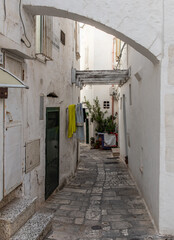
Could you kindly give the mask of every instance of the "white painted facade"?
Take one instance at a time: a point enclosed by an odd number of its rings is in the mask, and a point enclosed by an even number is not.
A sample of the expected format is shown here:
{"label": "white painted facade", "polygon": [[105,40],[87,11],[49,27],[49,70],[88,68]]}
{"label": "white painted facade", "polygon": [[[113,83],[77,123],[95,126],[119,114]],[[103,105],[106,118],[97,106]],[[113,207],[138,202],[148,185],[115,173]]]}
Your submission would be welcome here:
{"label": "white painted facade", "polygon": [[[137,183],[139,188],[142,193],[155,222],[158,226],[159,212],[159,164],[160,124],[159,120],[160,116],[160,77],[158,74],[158,66],[154,67],[154,65],[140,54],[130,47],[128,47],[128,67],[131,67],[131,79],[124,85],[120,88],[119,115],[119,125],[120,147],[121,155],[123,159],[128,155],[128,166]],[[126,118],[126,137],[128,152],[126,152],[125,137],[125,129],[124,118]],[[135,75],[138,71],[141,76],[141,80],[137,80]],[[124,95],[125,97],[125,103],[126,115],[124,112]],[[131,86],[131,103],[130,100],[130,84]]]}
{"label": "white painted facade", "polygon": [[[174,234],[174,209],[173,205],[174,197],[174,159],[173,151],[174,139],[172,134],[174,127],[173,99],[174,95],[173,79],[174,65],[173,66],[174,53],[173,49],[174,43],[174,32],[173,28],[174,4],[172,0],[140,1],[133,1],[110,0],[109,2],[104,0],[97,1],[85,0],[78,1],[72,0],[24,0],[23,2],[28,13],[23,13],[25,17],[26,27],[28,27],[28,35],[30,39],[33,34],[32,30],[29,26],[34,23],[31,14],[44,14],[72,19],[93,25],[106,32],[116,36],[128,44],[151,61],[151,63],[134,51],[131,54],[142,61],[137,63],[140,68],[139,70],[133,61],[131,64],[133,69],[131,81],[133,86],[131,91],[138,90],[132,98],[132,109],[135,103],[137,107],[130,116],[128,130],[130,133],[130,144],[134,146],[139,146],[138,150],[136,149],[132,150],[128,149],[130,166],[132,173],[136,179],[156,223],[161,233]],[[22,28],[17,15],[17,1],[10,2],[11,7],[14,11],[11,15],[8,13],[9,24],[8,29],[4,24],[0,24],[1,40],[1,48],[8,47],[12,49],[21,49],[22,52],[31,53],[20,42],[20,37],[22,33]],[[138,83],[133,78],[136,71],[144,74],[142,78],[147,78],[146,82]],[[139,165],[135,165],[133,161],[138,161],[137,153],[140,157],[141,161],[140,167],[143,167],[143,175],[139,170]],[[3,12],[0,16],[1,23],[3,22]],[[1,1],[0,9],[3,11],[3,2]],[[131,126],[137,131],[132,133]],[[126,84],[122,91],[126,93]],[[140,71],[143,64],[144,71]],[[143,118],[142,121],[138,120],[139,117]],[[137,123],[135,127],[131,124]],[[12,20],[18,19],[15,23]],[[143,115],[147,119],[144,121]],[[2,35],[7,35],[7,38]],[[27,78],[26,82],[30,81]],[[152,80],[150,83],[149,78]],[[70,77],[70,71],[68,76]]]}
{"label": "white painted facade", "polygon": [[[68,178],[74,174],[78,158],[78,145],[76,137],[68,139],[66,122],[67,114],[66,108],[71,104],[75,104],[79,101],[80,93],[79,89],[71,84],[71,67],[79,69],[79,61],[76,60],[76,48],[75,37],[79,41],[78,36],[75,36],[75,23],[70,20],[57,18],[53,18],[52,54],[52,61],[48,61],[44,63],[36,59],[35,54],[35,17],[27,15],[22,8],[22,14],[28,38],[31,42],[31,48],[26,48],[24,44],[21,42],[21,38],[25,39],[21,22],[19,16],[19,0],[6,1],[6,19],[5,19],[2,0],[0,4],[0,47],[4,54],[4,67],[20,78],[29,86],[29,90],[23,89],[9,89],[8,94],[8,99],[4,100],[0,99],[0,200],[1,200],[19,186],[22,186],[21,194],[25,196],[38,197],[38,203],[43,202],[45,197],[45,149],[46,127],[46,107],[60,107],[60,126],[59,169],[59,186],[61,186]],[[36,149],[31,149],[31,155],[34,150],[40,156],[39,163],[34,169],[26,172],[27,159],[26,158],[26,145],[36,140],[40,140],[40,148]],[[40,98],[42,95],[44,99],[44,118],[40,121]],[[65,47],[60,41],[60,32],[62,29],[65,34]],[[46,97],[48,94],[54,92],[59,98]],[[32,59],[30,60],[22,58],[23,53]],[[13,55],[11,49],[17,49],[19,52]],[[6,114],[3,121],[3,112]]]}

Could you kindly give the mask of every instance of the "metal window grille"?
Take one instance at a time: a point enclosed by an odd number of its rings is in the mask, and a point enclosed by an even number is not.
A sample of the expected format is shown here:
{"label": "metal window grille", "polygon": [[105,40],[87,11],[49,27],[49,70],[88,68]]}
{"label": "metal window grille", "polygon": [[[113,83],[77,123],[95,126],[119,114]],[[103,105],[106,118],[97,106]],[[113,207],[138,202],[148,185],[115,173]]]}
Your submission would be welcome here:
{"label": "metal window grille", "polygon": [[110,107],[110,102],[108,101],[104,101],[103,104],[103,108],[105,109],[109,109]]}

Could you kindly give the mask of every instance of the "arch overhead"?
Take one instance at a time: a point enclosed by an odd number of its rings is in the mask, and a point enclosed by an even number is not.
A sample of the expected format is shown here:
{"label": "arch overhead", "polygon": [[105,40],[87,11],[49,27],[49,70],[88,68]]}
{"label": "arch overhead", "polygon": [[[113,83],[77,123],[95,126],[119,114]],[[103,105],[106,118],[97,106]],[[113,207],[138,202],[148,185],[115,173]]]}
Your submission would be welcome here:
{"label": "arch overhead", "polygon": [[47,15],[61,17],[70,19],[88,24],[115,36],[128,44],[154,63],[158,63],[160,61],[162,53],[162,21],[163,17],[162,0],[154,0],[156,1],[148,0],[144,1],[138,0],[139,1],[121,0],[62,0],[23,0],[23,5],[26,10],[33,15]]}

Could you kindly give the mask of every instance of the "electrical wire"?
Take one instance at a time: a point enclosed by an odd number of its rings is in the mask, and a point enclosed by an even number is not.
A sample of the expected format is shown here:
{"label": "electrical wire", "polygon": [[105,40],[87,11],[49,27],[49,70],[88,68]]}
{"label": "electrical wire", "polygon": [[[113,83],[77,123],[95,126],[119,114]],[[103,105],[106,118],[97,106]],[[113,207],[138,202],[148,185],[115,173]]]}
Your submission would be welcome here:
{"label": "electrical wire", "polygon": [[22,17],[21,8],[21,4],[22,0],[20,0],[19,3],[19,14],[21,22],[23,27],[24,35],[28,43],[28,44],[24,41],[21,40],[25,45],[27,48],[31,48],[31,43],[27,36],[25,27],[24,22]]}
{"label": "electrical wire", "polygon": [[6,19],[6,0],[4,0],[4,22]]}

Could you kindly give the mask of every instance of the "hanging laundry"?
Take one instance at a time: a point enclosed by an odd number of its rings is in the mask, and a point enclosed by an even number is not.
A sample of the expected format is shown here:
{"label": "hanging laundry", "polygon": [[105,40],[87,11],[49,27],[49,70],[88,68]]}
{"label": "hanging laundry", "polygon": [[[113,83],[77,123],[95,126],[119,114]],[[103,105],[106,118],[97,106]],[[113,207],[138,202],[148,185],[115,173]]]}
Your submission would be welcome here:
{"label": "hanging laundry", "polygon": [[68,138],[71,138],[76,131],[76,115],[75,111],[76,113],[75,108],[77,107],[73,104],[74,105],[69,105],[68,110],[68,121],[69,119],[68,128]]}
{"label": "hanging laundry", "polygon": [[83,108],[81,103],[79,104],[77,104],[76,107],[76,123],[77,129],[76,134],[78,140],[79,138],[79,141],[84,141],[84,121]]}

